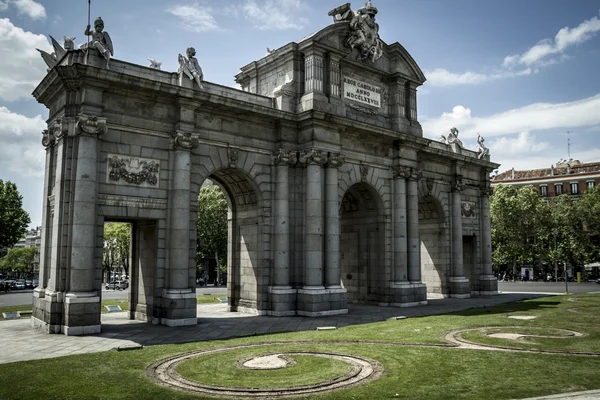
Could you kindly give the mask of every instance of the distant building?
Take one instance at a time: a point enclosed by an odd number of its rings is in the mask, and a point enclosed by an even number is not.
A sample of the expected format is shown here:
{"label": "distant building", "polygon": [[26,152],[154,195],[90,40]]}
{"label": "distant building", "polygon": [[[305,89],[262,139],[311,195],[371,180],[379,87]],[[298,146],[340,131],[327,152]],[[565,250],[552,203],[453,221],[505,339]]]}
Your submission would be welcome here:
{"label": "distant building", "polygon": [[21,238],[13,247],[15,248],[32,247],[36,247],[37,251],[34,259],[33,272],[36,276],[39,272],[39,255],[41,244],[41,225],[35,228],[27,231],[25,237]]}
{"label": "distant building", "polygon": [[519,170],[511,169],[491,177],[491,183],[492,187],[501,184],[509,185],[517,187],[526,186],[532,186],[536,188],[543,197],[550,198],[562,194],[568,194],[579,197],[585,193],[588,188],[593,188],[600,183],[600,162],[582,163],[577,160],[571,160],[569,161],[562,161],[548,168],[525,170]]}

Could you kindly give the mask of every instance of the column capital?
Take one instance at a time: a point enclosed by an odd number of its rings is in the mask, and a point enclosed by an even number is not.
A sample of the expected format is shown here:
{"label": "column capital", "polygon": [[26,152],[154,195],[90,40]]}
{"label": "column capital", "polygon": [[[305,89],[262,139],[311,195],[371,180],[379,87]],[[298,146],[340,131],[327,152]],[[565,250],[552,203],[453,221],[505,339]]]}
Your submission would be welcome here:
{"label": "column capital", "polygon": [[171,145],[173,150],[191,150],[199,146],[199,140],[198,135],[188,132],[178,130],[171,133],[172,140]]}
{"label": "column capital", "polygon": [[308,150],[305,150],[300,153],[299,160],[300,163],[307,166],[312,164],[313,165],[324,165],[327,161],[327,154],[321,150],[312,149]]}
{"label": "column capital", "polygon": [[407,178],[410,180],[417,181],[421,179],[423,175],[422,170],[415,168],[411,168],[410,171],[410,176]]}
{"label": "column capital", "polygon": [[455,192],[461,192],[466,189],[466,184],[464,184],[463,180],[463,176],[459,174],[458,173],[455,177],[454,182],[452,182],[452,191]]}
{"label": "column capital", "polygon": [[393,172],[393,177],[396,178],[408,179],[410,177],[411,173],[411,168],[407,166],[400,165],[392,168]]}
{"label": "column capital", "polygon": [[77,121],[75,127],[75,136],[82,135],[95,137],[99,137],[107,132],[106,118],[96,116],[92,116],[81,114],[77,117]]}
{"label": "column capital", "polygon": [[483,197],[488,197],[492,195],[493,193],[493,188],[488,186],[486,187],[484,187],[480,188],[480,195]]}
{"label": "column capital", "polygon": [[337,168],[341,166],[345,163],[345,157],[339,153],[329,153],[328,158],[326,163],[326,167]]}
{"label": "column capital", "polygon": [[275,166],[282,165],[287,165],[294,166],[298,160],[297,152],[282,148],[280,148],[278,152],[273,157],[273,162]]}

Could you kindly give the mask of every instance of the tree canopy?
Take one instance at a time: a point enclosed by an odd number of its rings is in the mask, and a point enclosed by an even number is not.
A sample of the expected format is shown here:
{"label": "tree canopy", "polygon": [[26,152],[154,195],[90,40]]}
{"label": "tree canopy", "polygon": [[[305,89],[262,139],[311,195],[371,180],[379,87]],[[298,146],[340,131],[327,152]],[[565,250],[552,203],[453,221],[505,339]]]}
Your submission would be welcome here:
{"label": "tree canopy", "polygon": [[19,193],[15,184],[9,181],[4,182],[0,179],[0,248],[11,247],[19,241],[26,234],[27,228],[31,221],[28,213],[22,207],[22,197]]}
{"label": "tree canopy", "polygon": [[0,259],[0,271],[11,272],[19,274],[32,274],[33,272],[35,258],[38,251],[36,247],[21,247],[10,249],[5,256]]}
{"label": "tree canopy", "polygon": [[199,194],[198,201],[197,245],[197,257],[198,261],[208,258],[216,257],[219,268],[225,267],[225,257],[227,250],[227,217],[228,207],[224,192],[220,188],[216,187],[202,187]]}
{"label": "tree canopy", "polygon": [[130,227],[130,223],[114,222],[106,222],[104,228],[103,266],[103,271],[106,272],[112,270],[116,267],[123,267],[128,274],[129,272],[130,238],[131,238]]}

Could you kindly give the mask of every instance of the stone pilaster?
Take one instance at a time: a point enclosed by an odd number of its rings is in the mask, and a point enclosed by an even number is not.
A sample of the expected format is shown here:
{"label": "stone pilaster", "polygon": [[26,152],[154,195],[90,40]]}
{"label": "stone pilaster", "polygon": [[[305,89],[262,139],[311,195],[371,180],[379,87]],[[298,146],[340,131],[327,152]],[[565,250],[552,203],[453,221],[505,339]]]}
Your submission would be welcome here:
{"label": "stone pilaster", "polygon": [[166,287],[163,291],[163,316],[160,324],[171,326],[193,325],[197,323],[196,315],[195,290],[189,288],[190,238],[189,224],[190,220],[190,201],[189,197],[191,184],[190,178],[191,158],[190,152],[199,145],[198,137],[194,134],[178,130],[172,134],[172,179],[169,197],[169,259],[168,276]]}
{"label": "stone pilaster", "polygon": [[498,295],[498,282],[496,277],[494,276],[492,268],[492,255],[491,232],[490,207],[489,197],[492,191],[487,181],[485,187],[481,190],[480,197],[480,226],[482,271],[479,278],[480,294],[485,295]]}
{"label": "stone pilaster", "polygon": [[338,193],[338,169],[344,162],[344,157],[337,153],[330,153],[328,157],[326,168],[325,197],[325,228],[326,234],[325,247],[325,285],[329,288],[340,288],[340,223]]}
{"label": "stone pilaster", "polygon": [[451,231],[452,261],[452,277],[449,279],[450,283],[450,297],[465,298],[470,297],[470,291],[469,280],[464,277],[464,272],[463,267],[464,263],[463,258],[463,229],[462,224],[461,197],[461,193],[465,188],[461,175],[457,174],[452,185],[452,200],[451,209],[452,227]]}
{"label": "stone pilaster", "polygon": [[81,114],[77,117],[74,134],[77,139],[77,153],[73,193],[71,225],[70,261],[68,265],[68,282],[66,286],[67,292],[64,299],[64,316],[62,332],[67,335],[80,335],[101,332],[100,315],[100,295],[94,286],[94,279],[95,269],[94,260],[96,241],[96,231],[97,169],[98,138],[107,132],[106,118]]}
{"label": "stone pilaster", "polygon": [[394,244],[394,270],[393,281],[397,283],[400,282],[408,283],[408,263],[407,220],[407,197],[406,178],[410,176],[410,167],[400,166],[395,168],[393,172],[394,180],[394,195],[393,199],[394,209],[394,229],[393,227],[394,236],[393,240]]}
{"label": "stone pilaster", "polygon": [[407,232],[408,236],[407,245],[408,243],[408,280],[412,283],[421,283],[420,254],[419,221],[418,212],[418,181],[422,176],[422,172],[413,168],[408,179],[407,202],[408,226]]}
{"label": "stone pilaster", "polygon": [[290,287],[290,226],[289,203],[289,166],[294,165],[297,161],[297,152],[281,148],[274,158],[274,163],[276,171],[275,183],[274,222],[274,227],[272,235],[274,251],[273,284],[269,289],[271,300],[271,310],[270,314],[275,316],[294,315],[295,311],[296,298],[297,290]]}

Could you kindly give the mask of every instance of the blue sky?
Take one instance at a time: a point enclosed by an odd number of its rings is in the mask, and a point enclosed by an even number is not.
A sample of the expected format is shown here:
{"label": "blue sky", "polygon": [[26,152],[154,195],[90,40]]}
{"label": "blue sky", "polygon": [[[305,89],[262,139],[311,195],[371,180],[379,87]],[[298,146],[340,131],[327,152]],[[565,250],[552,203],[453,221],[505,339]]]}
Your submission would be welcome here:
{"label": "blue sky", "polygon": [[[429,79],[418,91],[418,110],[425,137],[437,139],[455,125],[460,131],[459,136],[467,147],[474,149],[478,131],[491,151],[492,160],[502,164],[499,170],[548,167],[567,155],[567,131],[571,142],[571,157],[586,162],[600,159],[600,0],[374,0],[382,39],[388,44],[397,41],[408,50]],[[115,58],[148,66],[147,58],[161,60],[163,70],[174,71],[177,67],[177,55],[194,46],[207,81],[235,87],[234,77],[240,67],[264,56],[267,48],[277,48],[316,31],[331,23],[327,11],[345,2],[341,0],[256,0],[214,1],[192,0],[92,0],[91,20],[101,15],[115,46]],[[24,199],[24,206],[32,218],[32,225],[41,225],[44,150],[40,142],[48,112],[31,97],[31,92],[44,75],[46,67],[35,48],[49,49],[48,33],[61,41],[64,36],[76,36],[75,44],[86,42],[83,32],[87,23],[87,0],[0,0],[0,179],[15,181]],[[364,2],[352,1],[352,9],[358,9]]]}

